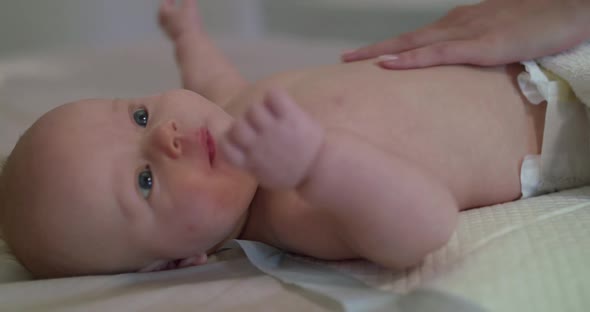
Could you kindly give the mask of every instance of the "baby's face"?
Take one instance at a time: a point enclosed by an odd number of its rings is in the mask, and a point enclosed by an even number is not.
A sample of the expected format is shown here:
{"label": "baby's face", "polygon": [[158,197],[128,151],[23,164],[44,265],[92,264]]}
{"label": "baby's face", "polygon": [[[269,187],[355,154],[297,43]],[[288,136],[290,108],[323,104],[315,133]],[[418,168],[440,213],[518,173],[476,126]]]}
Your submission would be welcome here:
{"label": "baby's face", "polygon": [[251,176],[228,165],[215,147],[221,135],[230,125],[232,118],[215,105],[197,94],[187,91],[171,91],[159,96],[130,100],[88,100],[64,105],[47,114],[36,123],[15,149],[25,177],[32,208],[30,218],[38,218],[36,227],[44,238],[39,239],[64,254],[71,254],[65,263],[80,267],[80,273],[106,273],[136,271],[157,260],[172,260],[198,256],[206,253],[220,243],[236,234],[245,219],[248,206],[257,186]]}

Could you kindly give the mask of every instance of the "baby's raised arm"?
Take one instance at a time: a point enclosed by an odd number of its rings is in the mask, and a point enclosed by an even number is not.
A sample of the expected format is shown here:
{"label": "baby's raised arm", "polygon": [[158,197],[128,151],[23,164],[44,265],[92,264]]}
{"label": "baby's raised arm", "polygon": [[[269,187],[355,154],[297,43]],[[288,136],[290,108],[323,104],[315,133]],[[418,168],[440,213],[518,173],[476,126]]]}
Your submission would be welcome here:
{"label": "baby's raised arm", "polygon": [[225,57],[205,32],[201,24],[200,18],[195,0],[182,0],[181,4],[177,6],[174,1],[163,0],[160,7],[159,16],[160,25],[174,44],[177,64],[181,73],[183,87],[198,93],[221,106],[227,103],[230,99],[247,85],[246,81],[237,70]]}
{"label": "baby's raised arm", "polygon": [[365,139],[354,134],[335,129],[324,129],[307,115],[285,92],[275,90],[270,92],[262,103],[255,104],[244,116],[236,121],[222,147],[229,160],[252,171],[264,187],[275,189],[296,188],[297,192],[316,209],[323,209],[330,217],[333,227],[354,252],[359,256],[389,267],[401,268],[416,264],[426,255],[440,247],[448,240],[454,229],[459,208],[449,190],[426,171],[404,158],[376,147]]}

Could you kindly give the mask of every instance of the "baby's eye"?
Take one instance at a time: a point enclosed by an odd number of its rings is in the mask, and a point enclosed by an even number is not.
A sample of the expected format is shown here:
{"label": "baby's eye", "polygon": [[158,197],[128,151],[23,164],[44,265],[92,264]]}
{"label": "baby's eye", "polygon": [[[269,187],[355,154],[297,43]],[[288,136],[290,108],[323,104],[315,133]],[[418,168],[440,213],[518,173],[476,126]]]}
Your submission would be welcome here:
{"label": "baby's eye", "polygon": [[139,108],[141,109],[136,110],[133,114],[134,121],[141,127],[146,127],[148,123],[149,117],[148,111],[146,109],[142,108]]}
{"label": "baby's eye", "polygon": [[152,173],[148,166],[144,170],[139,173],[138,178],[138,185],[141,193],[144,198],[147,199],[150,195],[153,184]]}

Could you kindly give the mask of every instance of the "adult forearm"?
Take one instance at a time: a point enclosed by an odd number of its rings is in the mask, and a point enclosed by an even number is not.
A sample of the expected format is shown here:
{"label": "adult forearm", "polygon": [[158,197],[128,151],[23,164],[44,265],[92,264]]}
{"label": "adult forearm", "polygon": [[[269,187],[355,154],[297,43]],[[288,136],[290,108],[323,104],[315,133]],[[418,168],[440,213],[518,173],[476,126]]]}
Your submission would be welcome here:
{"label": "adult forearm", "polygon": [[342,54],[342,59],[347,62],[363,60],[385,55],[390,55],[376,62],[380,66],[387,69],[406,69],[448,64],[470,64],[488,66],[503,65],[555,54],[574,47],[584,41],[590,39],[590,0],[520,0],[516,1],[496,0],[486,0],[473,5],[457,7],[437,21],[419,29]]}

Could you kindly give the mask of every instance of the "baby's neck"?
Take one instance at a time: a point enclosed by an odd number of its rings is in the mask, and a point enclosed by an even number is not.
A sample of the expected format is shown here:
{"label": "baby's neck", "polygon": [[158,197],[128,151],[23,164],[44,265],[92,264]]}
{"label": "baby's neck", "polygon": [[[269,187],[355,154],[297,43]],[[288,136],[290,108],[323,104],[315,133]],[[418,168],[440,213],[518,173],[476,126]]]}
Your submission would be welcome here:
{"label": "baby's neck", "polygon": [[207,252],[209,254],[213,254],[227,242],[233,239],[256,240],[252,238],[251,239],[249,234],[245,234],[246,231],[251,232],[249,229],[252,227],[248,225],[251,223],[249,222],[251,218],[250,218],[253,205],[256,201],[257,195],[260,192],[258,187],[252,198],[248,207],[240,219],[237,225],[227,238],[216,245]]}
{"label": "baby's neck", "polygon": [[268,197],[268,191],[258,187],[249,205],[246,216],[243,221],[243,226],[237,238],[247,240],[258,241],[268,243],[272,241],[269,236],[268,227],[264,225],[266,200],[264,199]]}

